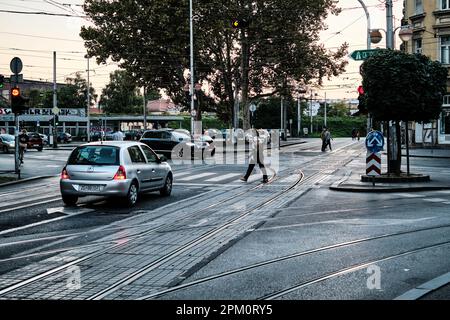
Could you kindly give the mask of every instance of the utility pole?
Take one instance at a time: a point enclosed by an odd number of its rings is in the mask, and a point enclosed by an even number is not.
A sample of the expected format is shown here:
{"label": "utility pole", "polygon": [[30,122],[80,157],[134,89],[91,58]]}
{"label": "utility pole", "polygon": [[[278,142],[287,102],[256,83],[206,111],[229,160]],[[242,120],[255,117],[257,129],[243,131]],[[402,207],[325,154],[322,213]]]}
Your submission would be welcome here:
{"label": "utility pole", "polygon": [[297,125],[297,129],[298,137],[302,136],[301,135],[301,99],[299,95],[298,99],[297,112],[298,120]]}
{"label": "utility pole", "polygon": [[[56,74],[56,51],[54,51],[53,54],[53,107],[55,111],[57,107],[57,93]],[[57,133],[56,118],[56,114],[57,113],[53,112],[53,148],[57,148]]]}
{"label": "utility pole", "polygon": [[87,60],[87,142],[90,142],[90,57],[88,56],[86,56]]}
{"label": "utility pole", "polygon": [[144,85],[143,90],[143,120],[144,132],[147,128],[147,116],[146,99],[146,90]]}
{"label": "utility pole", "polygon": [[394,49],[394,40],[393,19],[393,4],[392,0],[386,0],[386,22],[387,20],[386,28],[387,32],[386,33],[386,47],[389,49]]}
{"label": "utility pole", "polygon": [[194,135],[194,112],[195,108],[194,93],[194,52],[193,47],[194,43],[193,34],[193,0],[190,0],[190,7],[189,11],[190,21],[190,74],[191,84],[190,88],[191,102],[191,135]]}
{"label": "utility pole", "polygon": [[280,112],[280,133],[284,141],[284,124],[283,120],[284,116],[284,112],[283,97],[281,97]]}
{"label": "utility pole", "polygon": [[326,93],[325,91],[325,96],[324,111],[324,124],[326,128],[327,125],[327,98]]}
{"label": "utility pole", "polygon": [[310,90],[310,133],[312,136],[313,130],[313,110],[312,112],[313,104],[313,92],[314,91]]}

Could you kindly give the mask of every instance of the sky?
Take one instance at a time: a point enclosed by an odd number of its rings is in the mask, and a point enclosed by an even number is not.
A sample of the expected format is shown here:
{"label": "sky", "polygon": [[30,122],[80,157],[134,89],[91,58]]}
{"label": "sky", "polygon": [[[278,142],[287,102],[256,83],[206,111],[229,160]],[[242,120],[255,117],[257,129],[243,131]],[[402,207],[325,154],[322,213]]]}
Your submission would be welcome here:
{"label": "sky", "polygon": [[[64,82],[65,78],[72,76],[77,72],[81,72],[83,77],[87,77],[87,66],[86,51],[83,41],[78,34],[81,26],[89,23],[84,19],[81,7],[83,0],[0,0],[0,74],[10,76],[9,63],[13,57],[20,57],[25,65],[22,72],[26,79],[49,81],[53,81],[53,51],[57,52],[57,82]],[[363,9],[357,0],[339,0],[338,4],[343,10],[339,16],[331,16],[325,21],[329,28],[321,34],[321,40],[327,48],[334,49],[346,41],[349,45],[349,53],[355,50],[367,48],[367,21]],[[325,82],[321,89],[316,89],[319,98],[336,99],[353,99],[357,97],[356,88],[360,84],[359,67],[361,63],[348,58],[349,64],[345,73],[338,77]],[[116,64],[104,65],[97,65],[92,58],[90,64],[90,80],[98,95],[102,89],[109,81],[109,73],[117,68]],[[372,28],[386,28],[385,7],[383,0],[363,0],[369,9]],[[402,15],[403,0],[394,0],[394,23],[395,27],[399,26]],[[37,12],[43,12],[53,14],[65,14],[70,16],[59,16],[44,14],[18,14],[4,11]],[[384,38],[381,43],[372,47],[385,47],[385,36],[382,32]],[[400,40],[396,34],[396,46],[400,46]]]}

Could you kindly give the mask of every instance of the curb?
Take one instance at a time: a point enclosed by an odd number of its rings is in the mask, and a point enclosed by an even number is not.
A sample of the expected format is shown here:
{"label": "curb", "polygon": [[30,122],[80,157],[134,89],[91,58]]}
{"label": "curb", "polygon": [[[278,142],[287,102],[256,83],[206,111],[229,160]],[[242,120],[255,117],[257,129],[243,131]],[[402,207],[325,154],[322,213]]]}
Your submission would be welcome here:
{"label": "curb", "polygon": [[43,179],[55,177],[54,175],[50,176],[39,176],[27,178],[15,181],[8,182],[0,184],[0,188],[3,187],[24,183],[31,181]]}
{"label": "curb", "polygon": [[416,288],[410,290],[393,299],[395,300],[416,300],[424,296],[445,286],[450,283],[450,272],[445,274],[444,274],[433,279],[416,287]]}
{"label": "curb", "polygon": [[409,192],[434,191],[443,190],[450,190],[450,187],[444,186],[435,186],[413,187],[382,187],[378,188],[368,187],[350,187],[334,186],[330,186],[329,189],[335,191],[361,193],[365,192],[370,193],[391,193],[408,191]]}
{"label": "curb", "polygon": [[[410,153],[409,157],[412,158],[427,158],[444,159],[450,159],[450,156],[442,156],[426,155],[411,155]],[[402,154],[402,157],[407,157],[406,155]]]}

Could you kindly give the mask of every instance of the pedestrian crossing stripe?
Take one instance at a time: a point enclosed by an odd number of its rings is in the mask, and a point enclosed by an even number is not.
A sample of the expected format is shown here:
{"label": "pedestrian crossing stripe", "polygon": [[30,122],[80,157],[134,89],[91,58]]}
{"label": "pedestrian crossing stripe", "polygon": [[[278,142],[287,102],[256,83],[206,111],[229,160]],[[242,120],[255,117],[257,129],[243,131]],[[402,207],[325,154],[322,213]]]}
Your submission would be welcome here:
{"label": "pedestrian crossing stripe", "polygon": [[184,181],[190,181],[195,180],[201,178],[203,178],[209,176],[214,175],[217,173],[213,173],[209,172],[210,173],[203,173],[187,177],[185,177],[177,180]]}
{"label": "pedestrian crossing stripe", "polygon": [[240,175],[239,173],[230,173],[228,174],[222,175],[212,178],[206,180],[206,182],[217,182],[225,180],[232,178],[233,178]]}

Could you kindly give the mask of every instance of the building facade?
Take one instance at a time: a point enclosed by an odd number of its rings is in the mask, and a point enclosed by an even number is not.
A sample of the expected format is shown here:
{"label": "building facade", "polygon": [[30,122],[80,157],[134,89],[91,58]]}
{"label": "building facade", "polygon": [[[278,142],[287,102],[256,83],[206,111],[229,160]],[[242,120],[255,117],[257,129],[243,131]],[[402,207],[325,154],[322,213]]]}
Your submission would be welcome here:
{"label": "building facade", "polygon": [[[406,50],[410,53],[420,53],[429,57],[433,60],[440,61],[442,64],[450,69],[450,0],[404,0],[404,20],[413,27],[413,39],[406,44]],[[443,100],[442,112],[438,120],[429,124],[415,124],[413,140],[417,143],[424,143],[450,145],[450,77],[446,88],[449,95],[445,96]]]}

